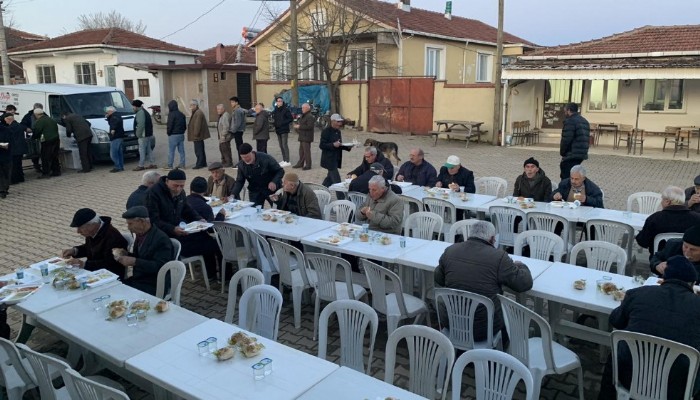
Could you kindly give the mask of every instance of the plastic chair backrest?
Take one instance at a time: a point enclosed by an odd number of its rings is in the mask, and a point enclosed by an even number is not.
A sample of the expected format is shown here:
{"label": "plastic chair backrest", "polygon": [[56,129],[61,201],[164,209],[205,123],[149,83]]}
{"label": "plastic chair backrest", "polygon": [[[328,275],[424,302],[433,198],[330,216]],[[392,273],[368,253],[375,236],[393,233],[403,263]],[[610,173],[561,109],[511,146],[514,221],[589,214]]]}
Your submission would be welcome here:
{"label": "plastic chair backrest", "polygon": [[477,194],[492,195],[500,198],[505,197],[508,184],[506,180],[502,178],[498,177],[481,177],[475,181],[476,191]]}
{"label": "plastic chair backrest", "polygon": [[325,210],[331,200],[331,194],[326,190],[313,190],[316,195],[319,205],[320,210],[322,215],[325,215]]}
{"label": "plastic chair backrest", "polygon": [[[393,292],[396,296],[396,299],[399,310],[401,316],[406,316],[408,313],[406,308],[405,301],[403,294],[401,281],[397,274],[377,264],[366,259],[361,259],[361,262],[367,276],[367,280],[372,294],[372,307],[376,310],[386,315],[387,313],[387,302],[386,295]],[[387,278],[390,282],[391,286],[391,290],[387,290]]]}
{"label": "plastic chair backrest", "polygon": [[[370,375],[374,344],[378,328],[378,316],[372,307],[360,301],[343,299],[335,301],[326,306],[321,313],[320,320],[318,351],[318,357],[325,360],[326,356],[328,336],[328,325],[331,314],[335,313],[338,321],[340,336],[340,365]],[[364,362],[364,337],[369,325],[369,353],[366,368]]]}
{"label": "plastic chair backrest", "polygon": [[337,269],[342,268],[346,283],[348,296],[353,298],[354,294],[352,283],[352,272],[350,263],[342,258],[326,254],[318,253],[306,253],[305,256],[309,270],[314,270],[317,281],[312,283],[316,291],[316,295],[326,301],[333,301],[337,300],[336,283]]}
{"label": "plastic chair backrest", "polygon": [[664,244],[670,239],[682,239],[683,235],[683,233],[673,232],[675,233],[665,233],[657,234],[654,239],[653,248],[654,253],[660,251],[660,246],[663,242]]}
{"label": "plastic chair backrest", "polygon": [[[15,386],[22,386],[27,389],[29,389],[36,386],[32,377],[25,367],[25,365],[19,352],[14,343],[4,338],[0,338],[0,347],[2,350],[0,353],[0,371],[2,374],[2,382],[4,387]],[[21,385],[17,385],[13,380],[19,378]],[[10,396],[7,396],[12,400],[14,399]]]}
{"label": "plastic chair backrest", "polygon": [[569,239],[569,222],[564,218],[560,216],[543,212],[531,212],[527,214],[528,223],[527,226],[529,230],[540,230],[554,233],[557,232],[557,228],[560,228],[559,235],[566,243]]}
{"label": "plastic chair backrest", "polygon": [[238,291],[238,286],[240,282],[242,293],[243,293],[251,286],[264,284],[264,276],[257,268],[241,268],[234,274],[229,283],[229,292],[225,317],[223,321],[233,325],[233,323]]}
{"label": "plastic chair backrest", "polygon": [[[283,300],[282,295],[277,288],[270,285],[263,284],[250,287],[242,294],[239,304],[239,326],[244,329],[274,341],[276,342],[279,328],[279,322]],[[252,314],[249,322],[248,311]],[[252,306],[249,307],[249,302],[254,302]]]}
{"label": "plastic chair backrest", "polygon": [[173,260],[179,260],[181,251],[181,243],[177,240],[173,238],[170,239],[173,246],[173,250],[174,254]]}
{"label": "plastic chair backrest", "polygon": [[[220,221],[215,221],[213,228],[216,233],[216,239],[224,260],[238,261],[238,248],[240,247],[238,244],[237,237],[243,237],[243,247],[250,252],[250,239],[245,227]],[[239,268],[243,268],[246,266],[239,266]]]}
{"label": "plastic chair backrest", "polygon": [[304,182],[304,186],[311,189],[315,191],[320,190],[318,191],[323,191],[329,194],[331,194],[330,193],[329,189],[321,184],[315,183],[310,183]]}
{"label": "plastic chair backrest", "polygon": [[576,264],[577,255],[582,249],[585,253],[586,259],[586,267],[602,271],[609,272],[613,263],[616,263],[616,272],[624,276],[627,259],[627,255],[624,249],[614,244],[597,240],[595,241],[582,241],[573,246],[570,253],[569,260],[569,264]]}
{"label": "plastic chair backrest", "polygon": [[[438,310],[438,320],[441,331],[448,336],[455,348],[462,350],[474,349],[474,340],[473,336],[474,328],[474,319],[479,306],[485,307],[487,316],[486,324],[487,328],[487,343],[493,343],[493,331],[494,303],[487,297],[462,290],[443,288],[436,288],[434,291],[436,309]],[[442,321],[440,313],[441,307],[445,308],[448,321]],[[443,328],[448,327],[447,334]]]}
{"label": "plastic chair backrest", "polygon": [[355,206],[356,211],[354,212],[356,213],[360,210],[362,206],[365,202],[368,196],[369,195],[359,192],[348,192],[347,195],[348,200],[352,202]]}
{"label": "plastic chair backrest", "polygon": [[167,291],[171,301],[176,305],[180,305],[180,299],[182,287],[186,273],[186,266],[180,261],[174,260],[176,261],[169,261],[160,268],[157,277],[156,297],[168,300],[167,299],[165,287],[166,283],[166,278],[168,271],[170,274],[170,286],[169,291]]}
{"label": "plastic chair backrest", "polygon": [[520,225],[523,226],[523,231],[527,230],[527,224],[526,213],[519,209],[503,206],[490,206],[489,211],[491,216],[491,220],[495,227],[497,235],[499,236],[499,244],[502,246],[514,246],[517,233],[515,233],[515,228],[516,218],[520,216]]}
{"label": "plastic chair backrest", "polygon": [[409,385],[408,390],[421,396],[432,399],[436,396],[438,389],[442,391],[441,399],[445,399],[447,392],[452,367],[454,363],[455,355],[454,347],[447,337],[435,329],[426,326],[414,325],[406,325],[398,328],[390,334],[386,345],[385,382],[393,385],[397,345],[401,340],[405,340],[408,348],[409,368]]}
{"label": "plastic chair backrest", "polygon": [[547,261],[552,257],[555,262],[561,262],[565,252],[566,245],[563,238],[551,232],[538,230],[528,230],[517,235],[514,246],[514,254],[519,256],[522,255],[522,248],[528,244],[530,251],[530,258]]}
{"label": "plastic chair backrest", "polygon": [[634,228],[626,223],[600,219],[592,219],[586,222],[586,230],[589,234],[593,231],[595,240],[605,241],[619,246],[626,250],[628,260],[632,260],[632,250],[634,239]]}
{"label": "plastic chair backrest", "polygon": [[121,232],[121,234],[127,242],[127,251],[132,252],[133,252],[133,248],[134,238],[132,233],[130,232]]}
{"label": "plastic chair backrest", "polygon": [[525,383],[525,400],[532,400],[534,385],[532,374],[524,364],[514,357],[501,351],[489,349],[476,349],[465,352],[457,359],[452,370],[452,400],[460,400],[462,376],[465,368],[470,363],[474,364],[476,400],[513,399],[516,387],[521,380]]}
{"label": "plastic chair backrest", "polygon": [[404,206],[404,213],[403,220],[405,221],[411,213],[422,211],[424,208],[423,202],[413,197],[401,194],[399,196],[403,202]]}
{"label": "plastic chair backrest", "polygon": [[458,221],[451,226],[448,232],[445,237],[445,241],[451,243],[455,243],[456,236],[460,234],[465,242],[469,236],[470,232],[472,226],[480,221],[476,219],[469,219],[467,220],[462,220]]}
{"label": "plastic chair backrest", "polygon": [[[355,208],[355,204],[348,200],[335,200],[328,205],[325,209],[324,214],[324,220],[332,221],[337,223],[352,222],[354,216]],[[332,220],[332,214],[335,213],[335,216]]]}
{"label": "plastic chair backrest", "polygon": [[443,225],[443,221],[441,216],[432,212],[423,211],[410,214],[404,223],[404,234],[409,237],[418,238],[432,241],[436,232],[439,236],[442,231]]}
{"label": "plastic chair backrest", "polygon": [[433,198],[428,197],[423,199],[423,202],[425,210],[436,214],[442,216],[444,224],[451,224],[456,222],[456,208],[454,204],[449,201],[443,199]]}
{"label": "plastic chair backrest", "polygon": [[23,344],[16,344],[21,355],[25,357],[31,366],[34,373],[35,383],[39,388],[40,394],[40,398],[44,400],[56,400],[60,389],[55,389],[52,379],[52,371],[62,371],[72,369],[69,365],[63,361],[37,352],[31,349],[27,346]]}
{"label": "plastic chair backrest", "polygon": [[627,200],[627,211],[632,211],[636,203],[638,212],[642,214],[651,214],[661,209],[662,195],[655,192],[638,192],[630,195]]}
{"label": "plastic chair backrest", "polygon": [[[280,274],[280,282],[286,285],[292,286],[292,270],[299,269],[304,285],[309,287],[309,280],[307,276],[305,267],[306,263],[303,253],[297,248],[287,243],[285,243],[275,239],[268,239],[273,252],[273,259],[275,262]],[[296,261],[296,264],[292,265],[292,261]]]}
{"label": "plastic chair backrest", "polygon": [[[700,355],[697,349],[674,341],[640,333],[620,330],[614,330],[611,335],[613,354],[613,380],[618,394],[626,394],[628,398],[647,400],[656,399],[666,399],[669,377],[672,366],[679,356],[687,356],[689,363],[684,399],[691,399],[693,395],[693,388],[697,374]],[[632,360],[631,371],[632,379],[629,391],[619,382],[618,371],[618,346],[623,343],[627,344]]]}
{"label": "plastic chair backrest", "polygon": [[278,272],[274,265],[272,252],[268,241],[262,236],[253,230],[248,228],[248,233],[254,250],[256,254],[257,262],[257,267],[263,274],[265,278],[265,283],[269,285],[271,282],[271,276],[278,273]]}
{"label": "plastic chair backrest", "polygon": [[83,400],[130,400],[127,394],[121,391],[94,381],[82,376],[77,372],[69,368],[62,376],[72,398]]}

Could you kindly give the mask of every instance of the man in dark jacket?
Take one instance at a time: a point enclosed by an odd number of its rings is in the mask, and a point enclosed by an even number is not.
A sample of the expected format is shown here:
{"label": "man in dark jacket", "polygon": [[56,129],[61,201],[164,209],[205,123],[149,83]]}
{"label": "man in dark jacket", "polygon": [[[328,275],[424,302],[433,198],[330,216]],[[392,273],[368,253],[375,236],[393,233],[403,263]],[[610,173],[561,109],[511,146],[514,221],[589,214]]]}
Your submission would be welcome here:
{"label": "man in dark jacket", "polygon": [[382,164],[384,172],[383,174],[384,178],[391,180],[394,175],[394,168],[390,160],[384,157],[384,155],[375,148],[370,146],[365,148],[363,162],[356,168],[348,173],[346,177],[352,177],[352,175],[359,176],[368,171],[369,171],[371,164],[376,163]]}
{"label": "man in dark jacket", "polygon": [[206,196],[214,196],[220,199],[224,199],[227,198],[233,194],[233,189],[235,185],[235,179],[227,174],[225,173],[225,169],[222,163],[218,162],[214,162],[209,165],[208,169],[211,175],[207,180]]}
{"label": "man in dark jacket", "polygon": [[560,154],[562,158],[560,165],[560,178],[564,179],[569,176],[569,172],[574,165],[578,165],[588,158],[588,153],[590,134],[589,122],[578,113],[578,105],[574,103],[570,103],[565,106],[565,112],[566,118],[563,124],[562,135],[560,143]]}
{"label": "man in dark jacket", "polygon": [[322,151],[321,160],[321,167],[328,170],[327,174],[322,183],[324,186],[328,187],[341,181],[338,170],[342,167],[342,151],[350,151],[353,147],[342,145],[342,137],[340,129],[344,120],[339,114],[333,114],[330,119],[330,126],[326,127],[322,132],[319,147]]}
{"label": "man in dark jacket", "polygon": [[694,265],[700,277],[700,225],[695,225],[684,232],[682,239],[672,239],[668,240],[662,250],[658,251],[651,257],[650,262],[651,272],[662,277],[667,266],[667,260],[674,256],[681,255],[685,257]]}
{"label": "man in dark jacket", "polygon": [[208,125],[207,118],[202,110],[199,106],[199,101],[192,99],[190,103],[191,116],[187,128],[187,140],[193,142],[196,161],[193,169],[207,168],[206,154],[204,142],[205,140],[210,138],[210,134]]}
{"label": "man in dark jacket", "polygon": [[188,205],[208,222],[217,221],[223,221],[225,218],[225,211],[223,207],[220,210],[215,216],[212,209],[212,208],[204,197],[207,184],[206,180],[202,177],[196,177],[191,181],[190,188],[190,193],[186,198]]}
{"label": "man in dark jacket", "polygon": [[700,174],[694,178],[694,186],[688,187],[690,188],[685,189],[685,200],[686,204],[691,210],[696,212],[700,212]]}
{"label": "man in dark jacket", "polygon": [[[700,326],[697,322],[700,318],[700,298],[693,291],[692,285],[697,279],[697,273],[689,261],[682,256],[676,256],[668,259],[668,266],[665,270],[663,284],[644,286],[628,290],[621,305],[612,312],[609,318],[610,325],[618,329],[650,335],[678,342],[700,350]],[[670,369],[667,391],[663,393],[665,399],[682,399],[688,375],[688,363],[686,357],[679,357]],[[632,376],[632,357],[628,346],[620,346],[618,350],[618,378],[622,385],[629,388]],[[608,358],[603,374],[599,399],[616,399],[616,391],[613,381],[612,359]],[[692,394],[697,394],[700,389],[700,380],[696,377]]]}
{"label": "man in dark jacket", "polygon": [[110,146],[110,154],[111,158],[114,163],[114,168],[109,172],[114,173],[124,171],[123,140],[125,137],[125,133],[121,116],[116,113],[116,108],[112,106],[106,107],[106,118],[109,125],[110,132],[109,133],[111,143]]}
{"label": "man in dark jacket", "polygon": [[[377,175],[383,175],[383,165],[376,162],[370,165],[370,170],[364,173],[351,181],[347,191],[353,192],[357,192],[367,194],[369,193],[369,182],[371,178]],[[402,189],[397,185],[393,184],[389,184],[387,179],[387,184],[395,194],[402,194]]]}
{"label": "man in dark jacket", "polygon": [[303,170],[310,170],[312,166],[311,153],[310,146],[314,139],[315,120],[308,103],[304,103],[301,108],[302,110],[302,115],[294,126],[294,129],[298,131],[299,149],[299,162],[292,167],[294,168],[303,168]]}
{"label": "man in dark jacket", "polygon": [[515,180],[513,196],[516,197],[533,198],[534,201],[543,202],[549,201],[551,197],[552,187],[552,182],[539,167],[539,161],[531,157],[524,162],[524,173]]}
{"label": "man in dark jacket", "polygon": [[79,173],[86,173],[92,171],[92,164],[90,148],[93,135],[90,122],[80,115],[69,112],[64,112],[62,117],[66,131],[66,137],[70,137],[73,135],[78,146],[81,164],[81,170],[76,171]]}
{"label": "man in dark jacket", "polygon": [[185,132],[187,128],[186,119],[185,115],[178,109],[177,100],[171,100],[168,104],[169,113],[167,118],[166,133],[168,137],[168,157],[167,168],[172,170],[174,163],[174,158],[175,150],[178,150],[180,159],[179,166],[180,169],[185,169],[186,163],[184,141]]}
{"label": "man in dark jacket", "polygon": [[[457,243],[447,248],[441,257],[434,274],[434,281],[437,286],[468,291],[488,297],[493,301],[495,308],[493,324],[493,331],[494,335],[501,331],[504,349],[508,347],[509,340],[503,320],[500,302],[496,294],[503,294],[502,284],[519,293],[531,289],[533,281],[530,271],[525,264],[512,261],[505,251],[494,247],[495,239],[495,228],[490,222],[480,221],[471,227],[469,238],[465,242]],[[476,311],[474,326],[474,341],[482,341],[487,339],[486,310],[482,307]]]}
{"label": "man in dark jacket", "polygon": [[38,178],[48,178],[52,176],[61,176],[61,168],[59,160],[60,142],[58,131],[58,124],[50,117],[44,113],[43,109],[36,108],[33,112],[37,118],[33,129],[32,138],[41,142],[42,175]]}
{"label": "man in dark jacket", "polygon": [[126,209],[141,205],[142,206],[147,206],[146,198],[148,189],[157,183],[160,179],[160,174],[156,171],[146,171],[142,177],[141,184],[129,197],[126,204]]}
{"label": "man in dark jacket", "polygon": [[164,264],[174,259],[175,252],[171,241],[167,235],[150,222],[148,211],[144,206],[136,206],[126,211],[122,216],[126,220],[128,228],[136,237],[131,255],[118,257],[116,261],[125,267],[133,266],[133,275],[129,278],[124,280],[125,284],[152,295],[156,295],[158,272]]}
{"label": "man in dark jacket", "polygon": [[[114,259],[112,249],[127,249],[128,243],[121,233],[111,224],[111,217],[99,217],[94,210],[87,208],[82,208],[75,213],[70,226],[77,229],[77,233],[85,238],[85,244],[62,250],[62,257],[68,259],[69,264],[92,271],[104,268],[123,278],[125,277],[125,268]],[[86,257],[85,261],[79,260]]]}
{"label": "man in dark jacket", "polygon": [[306,187],[299,179],[298,175],[294,173],[288,173],[284,175],[282,183],[282,193],[270,195],[270,199],[277,204],[277,209],[282,210],[289,211],[294,214],[305,217],[318,219],[322,219],[320,207],[318,200],[312,189]]}
{"label": "man in dark jacket", "polygon": [[290,131],[290,124],[294,121],[290,110],[281,97],[276,97],[276,104],[272,114],[274,125],[282,155],[283,162],[288,163],[290,159],[289,155],[288,138]]}
{"label": "man in dark jacket", "polygon": [[143,102],[137,99],[132,101],[132,107],[135,113],[134,120],[134,130],[135,134],[138,139],[139,151],[139,160],[138,167],[133,170],[135,171],[141,171],[145,169],[152,169],[156,168],[153,150],[155,146],[155,138],[153,135],[153,125],[151,116],[143,107]]}
{"label": "man in dark jacket", "polygon": [[[258,103],[255,107],[256,117],[253,126],[253,138],[256,142],[256,152],[268,153],[267,146],[269,138],[269,113],[264,109],[264,105],[262,103]],[[241,154],[239,150],[239,155]]]}
{"label": "man in dark jacket", "polygon": [[552,199],[556,201],[565,201],[569,202],[580,201],[581,205],[599,208],[604,208],[603,199],[603,194],[600,188],[593,182],[586,178],[586,173],[585,168],[581,165],[576,165],[571,168],[570,177],[561,181],[557,189],[552,194]]}
{"label": "man in dark jacket", "polygon": [[0,118],[0,124],[8,126],[11,134],[10,146],[10,150],[12,158],[11,174],[10,179],[10,184],[17,184],[25,181],[22,163],[24,155],[28,153],[28,149],[25,131],[25,127],[17,122],[15,119],[16,108],[9,104],[4,114]]}
{"label": "man in dark jacket", "polygon": [[424,151],[419,148],[414,148],[409,152],[410,159],[400,167],[395,179],[400,182],[404,181],[413,183],[415,185],[421,186],[434,187],[437,181],[437,173],[435,168],[428,162],[424,158]]}
{"label": "man in dark jacket", "polygon": [[267,198],[281,187],[281,181],[285,171],[273,157],[265,153],[259,152],[253,152],[251,144],[245,143],[241,147],[240,154],[241,160],[238,164],[238,173],[232,194],[236,199],[240,199],[240,194],[246,181],[248,182],[248,199],[258,205],[263,205]]}
{"label": "man in dark jacket", "polygon": [[9,192],[12,163],[11,143],[12,139],[12,133],[8,125],[0,125],[0,198],[5,199]]}
{"label": "man in dark jacket", "polygon": [[[25,133],[29,134],[32,133],[33,128],[36,121],[36,117],[33,111],[34,109],[39,108],[43,109],[43,105],[40,103],[34,103],[33,108],[26,113],[22,118],[20,123],[25,129]],[[32,150],[32,154],[33,154],[31,158],[34,168],[37,172],[41,172],[40,159],[40,144],[38,140],[33,140],[32,135],[28,135],[28,144],[31,143]]]}
{"label": "man in dark jacket", "polygon": [[243,143],[243,135],[246,128],[246,123],[247,111],[240,105],[238,97],[233,96],[229,99],[232,108],[231,117],[231,122],[229,127],[229,131],[232,135],[236,146],[236,154],[239,154],[240,147]]}
{"label": "man in dark jacket", "polygon": [[447,158],[445,163],[441,168],[434,186],[448,188],[455,183],[458,187],[454,188],[457,192],[463,185],[465,193],[474,193],[476,191],[473,172],[462,166],[459,157],[452,155]]}

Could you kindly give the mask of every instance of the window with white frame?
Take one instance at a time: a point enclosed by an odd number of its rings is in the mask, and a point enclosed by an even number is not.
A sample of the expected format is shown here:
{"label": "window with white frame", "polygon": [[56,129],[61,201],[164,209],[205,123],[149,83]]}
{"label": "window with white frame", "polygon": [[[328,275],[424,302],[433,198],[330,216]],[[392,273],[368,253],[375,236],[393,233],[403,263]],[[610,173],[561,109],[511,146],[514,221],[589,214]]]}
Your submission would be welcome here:
{"label": "window with white frame", "polygon": [[75,63],[76,83],[80,84],[97,85],[95,66],[95,62],[91,62],[87,63]]}
{"label": "window with white frame", "polygon": [[349,72],[348,78],[352,80],[367,80],[373,78],[374,68],[374,49],[370,48],[364,48],[362,49],[351,49],[349,52]]}
{"label": "window with white frame", "polygon": [[288,81],[287,52],[280,51],[271,53],[270,61],[270,65],[271,71],[270,76],[271,80],[276,81]]}
{"label": "window with white frame", "polygon": [[679,79],[648,79],[644,81],[644,88],[642,102],[642,109],[646,111],[672,111],[684,109],[684,81]]}
{"label": "window with white frame", "polygon": [[320,31],[325,29],[326,21],[326,15],[324,9],[316,9],[310,13],[311,24],[313,31]]}
{"label": "window with white frame", "polygon": [[592,80],[590,87],[588,111],[604,111],[617,110],[618,104],[618,98],[619,80]]}
{"label": "window with white frame", "polygon": [[55,69],[54,65],[37,65],[37,79],[38,83],[56,83]]}
{"label": "window with white frame", "polygon": [[425,64],[425,76],[432,76],[438,79],[444,79],[444,70],[445,68],[443,59],[445,50],[444,47],[428,46],[426,47]]}
{"label": "window with white frame", "polygon": [[476,82],[492,82],[493,59],[493,55],[486,53],[477,53],[476,60]]}
{"label": "window with white frame", "polygon": [[317,80],[321,78],[320,66],[316,59],[306,48],[306,42],[300,42],[298,46],[297,57],[298,66],[299,68],[298,79],[303,80]]}

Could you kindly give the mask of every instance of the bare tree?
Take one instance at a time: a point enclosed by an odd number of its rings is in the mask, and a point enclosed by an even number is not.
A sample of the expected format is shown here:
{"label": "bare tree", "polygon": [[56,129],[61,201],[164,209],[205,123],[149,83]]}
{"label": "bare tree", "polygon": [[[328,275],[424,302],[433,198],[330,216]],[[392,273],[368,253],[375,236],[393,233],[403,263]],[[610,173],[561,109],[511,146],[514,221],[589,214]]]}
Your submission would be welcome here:
{"label": "bare tree", "polygon": [[90,14],[83,14],[78,17],[78,29],[80,30],[89,29],[114,28],[119,28],[141,34],[145,33],[146,25],[140,20],[136,23],[130,20],[115,10],[113,10],[108,13],[99,12]]}

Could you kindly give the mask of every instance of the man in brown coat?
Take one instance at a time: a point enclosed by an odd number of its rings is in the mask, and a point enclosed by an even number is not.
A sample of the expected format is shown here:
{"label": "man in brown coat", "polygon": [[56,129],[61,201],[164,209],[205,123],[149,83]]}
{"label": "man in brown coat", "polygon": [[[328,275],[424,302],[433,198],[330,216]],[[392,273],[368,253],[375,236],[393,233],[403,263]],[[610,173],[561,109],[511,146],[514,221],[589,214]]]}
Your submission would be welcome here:
{"label": "man in brown coat", "polygon": [[294,126],[298,133],[299,147],[299,162],[292,167],[295,168],[303,168],[303,170],[310,170],[312,163],[310,146],[314,139],[314,133],[315,123],[314,116],[310,113],[311,107],[307,102],[302,105],[302,115]]}
{"label": "man in brown coat", "polygon": [[214,162],[209,165],[208,169],[211,174],[207,181],[207,189],[205,195],[208,196],[214,196],[220,199],[227,198],[233,194],[233,188],[235,184],[235,178],[232,177],[226,174],[224,166],[219,162]]}
{"label": "man in brown coat", "polygon": [[203,111],[199,107],[199,102],[196,100],[191,100],[190,107],[192,114],[188,125],[187,134],[187,140],[193,142],[194,142],[194,149],[196,157],[196,163],[193,169],[199,169],[207,167],[204,140],[210,138],[210,134],[206,117]]}
{"label": "man in brown coat", "polygon": [[256,142],[256,151],[259,152],[267,153],[267,143],[270,137],[269,132],[270,127],[269,124],[269,113],[264,108],[264,103],[257,103],[255,106],[256,117],[253,126],[253,138]]}
{"label": "man in brown coat", "polygon": [[294,173],[288,173],[283,177],[282,184],[282,194],[274,194],[270,196],[270,200],[276,203],[279,210],[284,210],[300,216],[318,219],[321,219],[321,212],[318,200],[312,189],[305,186],[299,179],[298,175]]}

